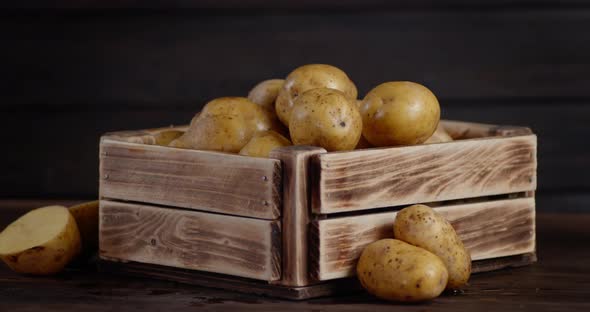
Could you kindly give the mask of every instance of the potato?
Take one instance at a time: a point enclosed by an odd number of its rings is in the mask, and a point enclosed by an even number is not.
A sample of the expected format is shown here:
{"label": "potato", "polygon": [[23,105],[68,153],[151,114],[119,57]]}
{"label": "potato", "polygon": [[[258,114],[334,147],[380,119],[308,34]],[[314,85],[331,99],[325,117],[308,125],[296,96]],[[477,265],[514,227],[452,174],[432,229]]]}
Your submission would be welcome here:
{"label": "potato", "polygon": [[361,136],[355,148],[353,149],[363,149],[370,148],[372,147],[370,143],[361,135]]}
{"label": "potato", "polygon": [[49,206],[33,210],[22,216],[7,227],[0,234],[0,258],[13,270],[21,273],[43,275],[53,274],[62,270],[81,250],[81,243],[80,234],[75,220],[67,208],[60,206]]}
{"label": "potato", "polygon": [[440,109],[438,101],[434,94],[427,88],[419,84],[411,82],[386,82],[372,89],[365,97],[360,107],[360,111],[363,119],[363,135],[373,146],[384,146],[411,145],[423,143],[433,134],[439,122],[440,116]]}
{"label": "potato", "polygon": [[311,64],[302,66],[296,69],[288,75],[283,86],[279,92],[275,105],[277,115],[282,123],[289,127],[289,123],[295,100],[306,91],[317,88],[329,88],[339,90],[352,100],[357,99],[357,89],[355,85],[343,71],[331,65],[317,64]]}
{"label": "potato", "polygon": [[271,130],[272,131],[261,132],[257,134],[240,150],[239,154],[246,156],[259,157],[268,158],[271,151],[276,148],[292,145],[290,141],[278,133]]}
{"label": "potato", "polygon": [[99,207],[99,200],[87,202],[72,206],[68,208],[75,220],[81,237],[83,249],[87,253],[91,253],[98,250],[98,229]]}
{"label": "potato", "polygon": [[359,141],[362,130],[362,121],[359,113],[353,101],[341,91],[333,89],[320,88],[310,90],[299,96],[295,102],[289,124],[289,129],[293,143],[296,145],[307,145],[323,147],[328,151],[353,150]]}
{"label": "potato", "polygon": [[156,133],[154,136],[156,146],[157,145],[164,146],[168,146],[171,142],[179,137],[184,134],[184,131],[176,130],[166,130]]}
{"label": "potato", "polygon": [[248,99],[255,103],[259,105],[264,109],[270,112],[275,113],[275,101],[277,97],[279,92],[283,85],[285,80],[281,79],[272,79],[263,81],[258,84],[250,91],[248,95]]}
{"label": "potato", "polygon": [[441,258],[447,268],[449,275],[447,288],[455,289],[467,283],[471,273],[471,258],[469,253],[465,248],[461,240],[450,223],[443,217],[426,205],[414,205],[398,211],[394,224],[394,237],[416,246],[426,249]]}
{"label": "potato", "polygon": [[443,262],[435,255],[425,250],[395,239],[382,239],[368,245],[363,251],[357,265],[357,275],[362,285],[369,293],[386,300],[410,302],[426,300],[439,296],[447,284],[448,274]]}
{"label": "potato", "polygon": [[174,147],[237,153],[242,149],[257,132],[266,131],[272,128],[272,120],[268,113],[259,106],[246,98],[238,97],[225,97],[212,100],[206,104],[200,114],[191,124],[188,130],[179,138],[171,142],[169,146]]}
{"label": "potato", "polygon": [[439,124],[432,136],[427,140],[423,143],[425,144],[440,143],[449,142],[453,141],[452,137],[448,134],[440,122]]}

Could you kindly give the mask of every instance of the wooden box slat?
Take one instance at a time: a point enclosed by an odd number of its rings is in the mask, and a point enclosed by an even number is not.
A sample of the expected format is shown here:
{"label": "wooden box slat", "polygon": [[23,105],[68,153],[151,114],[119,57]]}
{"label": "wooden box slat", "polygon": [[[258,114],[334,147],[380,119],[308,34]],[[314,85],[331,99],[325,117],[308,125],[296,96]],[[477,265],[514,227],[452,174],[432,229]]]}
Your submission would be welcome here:
{"label": "wooden box slat", "polygon": [[348,152],[320,154],[314,157],[314,178],[315,184],[312,190],[312,211],[317,214],[327,214],[383,207],[397,206],[423,202],[432,202],[536,190],[536,155],[537,136],[531,134],[504,137],[500,136],[474,139],[460,140],[448,143],[362,150]]}
{"label": "wooden box slat", "polygon": [[281,243],[280,222],[276,221],[247,218],[186,210],[172,209],[132,203],[123,203],[101,199],[100,206],[100,257],[113,261],[130,261],[227,274],[267,281],[275,281],[281,278]]}
{"label": "wooden box slat", "polygon": [[[535,202],[533,197],[490,201],[437,207],[434,209],[449,219],[470,252],[473,260],[488,259],[528,253],[533,253],[535,249]],[[388,212],[339,217],[331,219],[317,220],[312,223],[310,231],[311,240],[310,247],[310,273],[315,279],[324,280],[347,277],[355,275],[356,262],[364,247],[368,244],[380,239],[393,237],[393,224],[396,212]]]}
{"label": "wooden box slat", "polygon": [[279,160],[246,157],[221,153],[170,148],[161,146],[131,143],[106,137],[101,140],[100,151],[100,197],[106,198],[155,204],[223,213],[272,220],[277,219],[281,213],[281,164]]}

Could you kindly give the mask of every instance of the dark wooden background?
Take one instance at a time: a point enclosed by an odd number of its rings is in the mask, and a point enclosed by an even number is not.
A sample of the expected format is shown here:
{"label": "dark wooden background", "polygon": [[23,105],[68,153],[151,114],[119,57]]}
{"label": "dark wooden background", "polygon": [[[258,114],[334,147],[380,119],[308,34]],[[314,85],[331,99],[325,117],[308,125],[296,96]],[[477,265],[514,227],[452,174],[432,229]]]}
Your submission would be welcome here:
{"label": "dark wooden background", "polygon": [[583,1],[337,1],[333,0],[272,2],[268,1],[173,1],[126,1],[116,4],[121,9],[112,11],[100,1],[57,1],[52,4],[56,9],[42,9],[39,1],[6,5],[0,13],[0,136],[2,144],[0,179],[0,198],[84,198],[97,196],[98,139],[103,132],[187,123],[207,100],[224,95],[245,95],[259,80],[284,77],[291,69],[306,63],[328,63],[343,68],[358,85],[361,96],[380,82],[391,80],[412,80],[426,85],[437,94],[442,105],[444,118],[492,123],[530,126],[539,136],[539,175],[538,210],[590,211],[590,67],[590,3]]}

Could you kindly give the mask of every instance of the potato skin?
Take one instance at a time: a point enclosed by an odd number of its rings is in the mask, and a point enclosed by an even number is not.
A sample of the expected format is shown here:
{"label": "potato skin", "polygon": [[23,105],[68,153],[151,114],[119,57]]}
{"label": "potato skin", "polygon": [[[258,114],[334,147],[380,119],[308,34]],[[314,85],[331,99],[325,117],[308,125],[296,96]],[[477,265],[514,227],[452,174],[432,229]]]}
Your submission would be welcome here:
{"label": "potato skin", "polygon": [[363,135],[373,146],[384,146],[411,145],[423,143],[433,134],[440,120],[440,109],[438,101],[434,94],[427,88],[417,83],[402,81],[388,82],[378,85],[367,94],[359,108],[363,119]]}
{"label": "potato skin", "polygon": [[443,217],[426,205],[413,205],[399,211],[394,222],[394,238],[401,240],[429,251],[438,256],[444,263],[447,268],[449,275],[447,287],[453,289],[459,288],[467,283],[471,273],[471,257],[460,238],[459,238],[451,224]]}
{"label": "potato skin", "polygon": [[275,102],[280,90],[282,87],[285,81],[284,79],[269,79],[261,82],[251,89],[248,95],[248,99],[262,107],[264,109],[270,112],[275,113]]}
{"label": "potato skin", "polygon": [[157,145],[163,146],[167,146],[173,141],[184,134],[184,131],[176,130],[167,130],[159,132],[158,133],[154,135],[155,143]]}
{"label": "potato skin", "polygon": [[206,104],[198,117],[192,121],[190,126],[186,133],[177,139],[171,142],[169,146],[183,148],[238,153],[257,132],[270,130],[272,126],[272,121],[269,113],[256,104],[246,98],[238,97],[225,97],[212,100]]}
{"label": "potato skin", "polygon": [[359,113],[353,102],[345,94],[338,90],[323,88],[309,90],[297,98],[294,106],[289,124],[289,130],[294,145],[306,145],[323,147],[328,151],[337,151],[350,150],[354,149],[357,145],[361,136],[362,128],[362,121]]}
{"label": "potato skin", "polygon": [[72,206],[68,208],[70,212],[76,221],[83,245],[84,252],[88,254],[97,251],[98,247],[98,229],[99,207],[99,200],[87,202]]}
{"label": "potato skin", "polygon": [[448,134],[444,128],[440,122],[439,124],[432,136],[427,140],[423,144],[442,143],[449,142],[453,141],[452,137]]}
{"label": "potato skin", "polygon": [[338,68],[330,65],[320,64],[308,64],[300,67],[291,72],[287,77],[283,86],[279,92],[275,105],[276,113],[282,123],[289,127],[289,123],[295,100],[306,91],[317,88],[329,88],[339,90],[352,100],[356,99],[358,94],[356,86],[344,72]]}
{"label": "potato skin", "polygon": [[370,293],[382,299],[394,301],[413,302],[431,299],[440,295],[447,284],[448,273],[442,261],[435,255],[425,250],[396,239],[383,239],[368,245],[363,251],[357,265],[357,275],[363,287]]}
{"label": "potato skin", "polygon": [[[81,243],[80,234],[74,217],[68,212],[68,220],[62,231],[44,244],[10,254],[2,254],[0,257],[13,271],[24,274],[43,275],[51,275],[59,272],[73,259],[81,252]],[[68,208],[60,207],[66,210]]]}
{"label": "potato skin", "polygon": [[271,151],[276,148],[292,145],[290,141],[283,136],[273,130],[269,131],[261,132],[257,134],[240,150],[239,154],[241,155],[255,157],[268,158]]}

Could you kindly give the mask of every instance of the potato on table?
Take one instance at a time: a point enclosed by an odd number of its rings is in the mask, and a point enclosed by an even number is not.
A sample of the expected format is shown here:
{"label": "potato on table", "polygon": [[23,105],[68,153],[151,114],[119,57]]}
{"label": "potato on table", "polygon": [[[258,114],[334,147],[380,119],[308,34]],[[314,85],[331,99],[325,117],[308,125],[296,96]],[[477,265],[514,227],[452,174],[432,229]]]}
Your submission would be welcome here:
{"label": "potato on table", "polygon": [[98,230],[99,208],[99,200],[87,202],[72,206],[68,208],[70,212],[76,221],[81,237],[83,249],[89,253],[96,251],[98,247]]}
{"label": "potato on table", "polygon": [[363,251],[357,265],[357,275],[363,287],[370,293],[380,298],[387,300],[410,302],[421,301],[431,299],[440,295],[447,285],[448,272],[443,262],[435,255],[425,250],[396,239],[383,239],[368,245]]}
{"label": "potato on table", "polygon": [[447,268],[449,274],[448,283],[448,288],[457,289],[467,283],[471,273],[471,258],[469,253],[466,249],[450,223],[443,217],[426,205],[413,205],[403,209],[397,213],[393,228],[395,238],[429,251],[441,258]]}
{"label": "potato on table", "polygon": [[22,216],[7,227],[0,234],[0,258],[12,269],[17,272],[30,274],[45,275],[56,273],[62,270],[81,250],[81,243],[80,234],[75,219],[67,208],[62,206],[49,206],[33,210]]}

